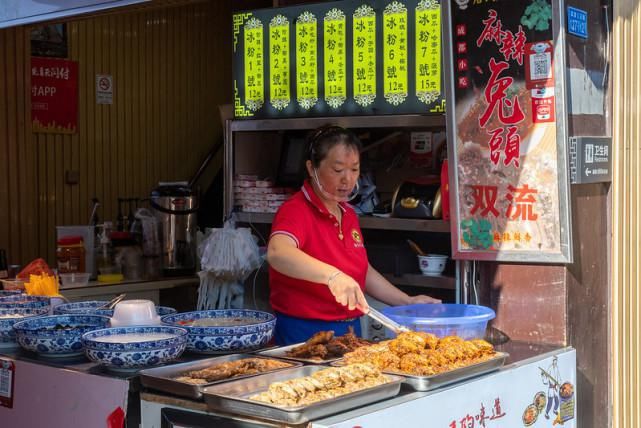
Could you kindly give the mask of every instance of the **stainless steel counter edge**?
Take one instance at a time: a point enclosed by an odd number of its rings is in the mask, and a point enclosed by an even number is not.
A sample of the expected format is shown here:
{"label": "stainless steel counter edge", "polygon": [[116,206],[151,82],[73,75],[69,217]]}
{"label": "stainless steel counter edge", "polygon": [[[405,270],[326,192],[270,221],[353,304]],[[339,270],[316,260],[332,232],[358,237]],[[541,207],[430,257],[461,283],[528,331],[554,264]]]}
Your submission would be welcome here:
{"label": "stainless steel counter edge", "polygon": [[86,286],[60,289],[60,293],[67,298],[86,297],[109,294],[115,294],[131,292],[148,291],[173,288],[200,283],[197,275],[192,276],[176,278],[164,278],[156,280],[138,281],[126,281],[114,283],[104,283],[92,281]]}

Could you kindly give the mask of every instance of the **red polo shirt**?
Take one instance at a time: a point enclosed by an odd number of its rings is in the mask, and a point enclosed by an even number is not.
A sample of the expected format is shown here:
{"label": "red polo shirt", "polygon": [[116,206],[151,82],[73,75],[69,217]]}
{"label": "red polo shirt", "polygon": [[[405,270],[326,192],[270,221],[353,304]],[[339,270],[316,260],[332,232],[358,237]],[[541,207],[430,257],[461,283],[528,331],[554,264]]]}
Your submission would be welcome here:
{"label": "red polo shirt", "polygon": [[[340,239],[338,220],[327,210],[307,180],[301,189],[282,205],[275,216],[270,237],[279,234],[285,234],[293,239],[299,249],[311,256],[335,267],[353,278],[364,291],[368,264],[367,256],[357,215],[351,206],[346,203],[338,203],[342,213],[342,239]],[[292,278],[281,273],[270,267],[270,302],[273,309],[286,315],[300,318],[333,321],[362,316],[359,310],[350,310],[336,302],[327,285]]]}

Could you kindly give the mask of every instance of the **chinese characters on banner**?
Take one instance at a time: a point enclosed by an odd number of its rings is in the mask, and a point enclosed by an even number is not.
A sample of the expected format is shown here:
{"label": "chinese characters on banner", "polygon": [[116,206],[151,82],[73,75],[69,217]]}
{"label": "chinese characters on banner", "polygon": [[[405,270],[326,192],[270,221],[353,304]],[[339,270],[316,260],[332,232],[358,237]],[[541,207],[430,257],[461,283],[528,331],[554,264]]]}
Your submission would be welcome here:
{"label": "chinese characters on banner", "polygon": [[244,27],[244,65],[245,105],[252,113],[261,108],[264,102],[264,70],[263,25],[261,21],[255,18],[250,18],[246,23]]}
{"label": "chinese characters on banner", "polygon": [[302,108],[307,110],[313,107],[318,101],[317,60],[317,21],[315,16],[309,12],[304,12],[296,19],[296,85],[297,101]]}
{"label": "chinese characters on banner", "polygon": [[395,1],[385,7],[383,14],[383,52],[384,96],[388,103],[396,106],[402,104],[407,97],[408,93],[407,31],[407,10],[405,4]]}
{"label": "chinese characters on banner", "polygon": [[77,62],[64,59],[59,59],[40,57],[31,57],[31,92],[32,127],[34,132],[57,133],[74,134],[77,129],[78,105],[78,66]]}
{"label": "chinese characters on banner", "polygon": [[236,118],[266,118],[390,114],[431,114],[442,115],[445,110],[442,70],[442,48],[441,0],[341,0],[307,5],[255,10],[233,14],[233,53],[232,70],[234,89],[234,114]]}
{"label": "chinese characters on banner", "polygon": [[416,8],[415,39],[415,55],[416,63],[415,68],[416,94],[419,100],[425,104],[429,104],[437,100],[440,95],[441,89],[441,19],[440,4],[435,0],[421,0]]}
{"label": "chinese characters on banner", "polygon": [[364,107],[368,106],[373,103],[376,97],[376,17],[374,9],[370,6],[366,5],[362,5],[355,12],[353,18],[353,71],[354,93],[355,102]]}
{"label": "chinese characters on banner", "polygon": [[452,420],[448,427],[449,428],[472,428],[477,427],[486,428],[491,426],[494,421],[500,422],[506,415],[505,411],[501,409],[501,401],[500,396],[494,399],[491,409],[486,408],[484,404],[481,402],[478,412],[473,414],[467,413],[459,418]]}
{"label": "chinese characters on banner", "polygon": [[277,14],[270,22],[269,27],[269,47],[270,53],[269,57],[270,71],[270,101],[273,107],[279,110],[286,108],[289,104],[291,100],[290,87],[290,67],[289,60],[290,56],[289,41],[289,23],[286,17]]}
{"label": "chinese characters on banner", "polygon": [[335,109],[341,106],[347,98],[346,79],[346,21],[345,14],[340,10],[336,8],[332,8],[324,17],[324,76],[325,100],[329,106]]}
{"label": "chinese characters on banner", "polygon": [[568,189],[563,155],[565,139],[557,140],[557,130],[553,54],[552,9],[550,1],[541,2],[544,10],[528,8],[526,2],[500,0],[490,3],[470,3],[463,9],[455,2],[450,3],[452,72],[454,99],[452,103],[455,126],[448,130],[454,143],[457,205],[457,258],[567,262],[571,257],[569,246],[568,206],[564,199]]}

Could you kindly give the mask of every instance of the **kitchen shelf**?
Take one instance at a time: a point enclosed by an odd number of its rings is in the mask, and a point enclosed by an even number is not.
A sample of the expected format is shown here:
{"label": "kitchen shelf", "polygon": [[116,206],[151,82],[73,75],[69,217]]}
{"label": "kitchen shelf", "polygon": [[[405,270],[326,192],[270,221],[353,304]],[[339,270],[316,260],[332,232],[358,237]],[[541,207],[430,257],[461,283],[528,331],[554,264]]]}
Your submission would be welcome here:
{"label": "kitchen shelf", "polygon": [[445,114],[437,114],[435,115],[388,115],[366,116],[323,117],[311,118],[295,118],[273,119],[251,120],[235,120],[229,122],[229,130],[232,132],[271,131],[286,130],[303,130],[314,129],[329,123],[347,128],[355,129],[360,128],[418,128],[445,127]]}
{"label": "kitchen shelf", "polygon": [[421,287],[454,290],[456,289],[456,279],[452,277],[440,275],[441,276],[427,276],[419,274],[404,274],[400,276],[396,276],[388,273],[383,273],[384,277],[393,284],[399,286]]}
{"label": "kitchen shelf", "polygon": [[[450,221],[438,220],[409,219],[399,218],[384,218],[365,216],[360,218],[360,228],[365,229],[392,230],[424,232],[433,232],[450,233]],[[259,213],[238,212],[234,213],[236,221],[247,223],[260,224],[262,223],[267,224],[273,221],[274,214],[270,213]]]}

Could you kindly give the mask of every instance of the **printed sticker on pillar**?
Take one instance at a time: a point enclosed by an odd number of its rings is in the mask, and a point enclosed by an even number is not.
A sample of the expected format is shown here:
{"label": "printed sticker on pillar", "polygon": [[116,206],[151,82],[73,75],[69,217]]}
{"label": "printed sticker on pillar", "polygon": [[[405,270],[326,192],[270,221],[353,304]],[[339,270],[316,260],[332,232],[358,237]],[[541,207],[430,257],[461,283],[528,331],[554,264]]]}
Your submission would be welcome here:
{"label": "printed sticker on pillar", "polygon": [[376,95],[376,15],[374,9],[370,6],[366,5],[362,5],[354,11],[353,20],[353,68],[354,98],[356,103],[362,107],[366,107],[370,105],[375,101]]}
{"label": "printed sticker on pillar", "polygon": [[324,17],[324,78],[325,100],[330,107],[336,109],[342,105],[346,100],[346,21],[345,14],[340,10],[336,8],[332,8]]}
{"label": "printed sticker on pillar", "polygon": [[435,0],[421,0],[416,8],[415,39],[415,55],[416,63],[415,67],[416,89],[416,95],[419,100],[426,104],[430,104],[434,102],[439,98],[441,91],[441,26],[440,3]]}
{"label": "printed sticker on pillar", "polygon": [[290,85],[291,81],[290,76],[289,22],[285,16],[279,14],[272,18],[269,24],[269,57],[270,79],[270,102],[272,106],[278,110],[282,110],[288,106],[291,100]]}
{"label": "printed sticker on pillar", "polygon": [[403,3],[395,1],[386,6],[383,13],[383,50],[384,96],[387,102],[395,106],[402,104],[408,96],[408,55],[407,51],[408,47],[407,32],[407,9]]}
{"label": "printed sticker on pillar", "polygon": [[317,41],[317,19],[312,13],[305,11],[297,18],[296,23],[296,94],[298,104],[305,110],[311,109],[318,101],[318,88],[317,65],[318,60]]}
{"label": "printed sticker on pillar", "polygon": [[257,111],[263,106],[264,100],[264,60],[263,37],[263,25],[261,21],[256,18],[252,17],[246,23],[244,27],[244,39],[245,99],[245,103],[248,109],[253,112]]}

